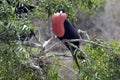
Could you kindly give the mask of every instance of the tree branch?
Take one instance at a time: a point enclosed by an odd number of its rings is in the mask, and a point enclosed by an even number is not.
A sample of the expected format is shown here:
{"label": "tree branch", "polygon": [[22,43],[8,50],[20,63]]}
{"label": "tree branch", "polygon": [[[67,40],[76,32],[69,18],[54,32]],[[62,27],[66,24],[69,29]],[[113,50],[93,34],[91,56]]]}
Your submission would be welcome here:
{"label": "tree branch", "polygon": [[67,40],[65,39],[61,41],[64,43],[67,42],[76,42],[77,41],[82,42],[80,41],[85,42],[97,45],[103,47],[104,47],[108,49],[113,49],[108,46],[106,46],[99,44],[99,43],[88,40],[81,39],[77,39]]}
{"label": "tree branch", "polygon": [[85,34],[88,40],[90,40],[90,38],[86,31],[84,31],[80,29],[78,29],[78,33],[81,34],[79,33]]}

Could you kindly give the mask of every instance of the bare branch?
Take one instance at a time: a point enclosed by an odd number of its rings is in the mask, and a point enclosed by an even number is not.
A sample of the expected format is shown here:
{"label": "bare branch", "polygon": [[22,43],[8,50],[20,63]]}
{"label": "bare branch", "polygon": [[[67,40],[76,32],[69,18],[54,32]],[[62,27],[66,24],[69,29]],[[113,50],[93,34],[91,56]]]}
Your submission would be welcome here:
{"label": "bare branch", "polygon": [[57,45],[60,43],[56,43],[52,45],[47,49],[46,48],[45,53],[47,53]]}
{"label": "bare branch", "polygon": [[41,39],[41,34],[39,29],[37,29],[38,31],[38,41],[42,40]]}
{"label": "bare branch", "polygon": [[[36,62],[31,59],[29,59],[28,64],[31,68],[32,69],[36,70],[39,74],[39,78],[40,80],[44,80],[43,73],[42,67],[41,69],[39,66],[35,65],[35,63],[33,62]],[[25,66],[26,66],[26,63],[24,61],[21,60],[19,61],[20,63],[21,64]]]}
{"label": "bare branch", "polygon": [[41,48],[42,45],[38,43],[26,41],[25,41],[22,43],[24,46],[31,47]]}
{"label": "bare branch", "polygon": [[51,38],[46,41],[44,41],[43,48],[47,46],[54,38],[53,35]]}
{"label": "bare branch", "polygon": [[64,77],[59,74],[58,75],[59,77],[64,80]]}
{"label": "bare branch", "polygon": [[81,41],[93,44],[103,47],[107,48],[108,49],[113,49],[108,46],[105,46],[93,41],[81,39],[73,39],[71,40],[62,40],[63,44],[65,42],[73,42],[80,41],[81,43]]}
{"label": "bare branch", "polygon": [[78,33],[81,34],[79,33],[85,34],[88,40],[90,40],[90,38],[86,31],[84,31],[80,29],[78,29]]}

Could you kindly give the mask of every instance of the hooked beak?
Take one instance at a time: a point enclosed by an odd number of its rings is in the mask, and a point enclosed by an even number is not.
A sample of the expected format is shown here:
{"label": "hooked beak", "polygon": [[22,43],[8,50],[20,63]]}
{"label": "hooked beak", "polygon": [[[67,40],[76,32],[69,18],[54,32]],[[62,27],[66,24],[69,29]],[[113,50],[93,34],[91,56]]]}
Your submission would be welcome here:
{"label": "hooked beak", "polygon": [[61,15],[63,12],[64,11],[60,11],[60,17]]}

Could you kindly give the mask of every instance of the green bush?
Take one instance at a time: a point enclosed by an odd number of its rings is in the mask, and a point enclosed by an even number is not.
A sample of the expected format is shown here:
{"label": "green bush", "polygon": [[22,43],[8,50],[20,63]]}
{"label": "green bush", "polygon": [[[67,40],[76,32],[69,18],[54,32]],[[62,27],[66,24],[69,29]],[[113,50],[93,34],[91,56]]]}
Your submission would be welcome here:
{"label": "green bush", "polygon": [[[37,53],[37,49],[32,50],[31,52],[27,52],[25,48],[20,44],[17,43],[16,40],[18,37],[20,33],[28,33],[28,31],[32,28],[34,28],[34,26],[31,22],[31,20],[35,17],[40,17],[40,19],[45,20],[60,8],[65,8],[65,9],[69,16],[69,20],[75,20],[75,14],[77,9],[82,9],[86,10],[87,13],[92,12],[89,14],[94,14],[94,10],[96,12],[97,10],[102,9],[104,5],[102,0],[85,0],[87,1],[81,0],[77,0],[73,1],[71,0],[68,2],[63,1],[65,0],[54,0],[50,1],[46,0],[37,0],[40,2],[34,6],[36,6],[36,8],[35,12],[31,13],[30,13],[26,16],[23,15],[23,18],[18,18],[19,15],[14,14],[14,10],[13,6],[8,4],[6,1],[7,0],[3,0],[1,1],[0,2],[0,79],[7,80],[11,80],[9,79],[16,80],[23,80],[21,79],[29,80],[38,79],[39,75],[37,71],[32,69],[31,68],[27,63],[27,62],[30,57],[34,52],[36,50]],[[98,40],[94,39],[90,41],[94,43],[85,43],[84,50],[83,48],[86,58],[86,60],[82,61],[81,60],[79,61],[81,66],[79,77],[80,80],[116,80],[120,79],[120,53],[120,43],[118,42],[113,41],[105,42]],[[47,73],[45,77],[46,80],[54,80],[59,79],[61,80],[59,73],[58,71],[57,73],[58,66],[52,65],[51,65],[44,71]],[[19,63],[21,60],[27,65],[23,65]],[[30,4],[30,1],[27,2]],[[57,7],[57,9],[53,8],[56,7]],[[21,1],[25,2],[22,0],[21,0]],[[17,0],[13,0],[15,1]],[[22,69],[21,67],[22,65]]]}
{"label": "green bush", "polygon": [[[120,69],[119,71],[120,65],[120,44],[119,42],[111,41],[107,42],[103,42],[99,40],[92,40],[98,44],[93,44],[89,43],[85,45],[87,46],[84,46],[84,50],[87,56],[86,57],[87,61],[85,61],[81,62],[81,70],[79,76],[80,80],[119,80],[120,78]],[[96,45],[99,44],[101,45]]]}
{"label": "green bush", "polygon": [[[20,64],[20,60],[27,61],[30,56],[30,55],[25,49],[22,45],[17,43],[18,37],[20,33],[28,33],[29,29],[33,28],[33,26],[30,21],[30,18],[27,18],[25,21],[25,17],[21,19],[14,13],[14,9],[13,5],[9,5],[6,0],[2,0],[4,1],[0,1],[0,80],[11,80],[9,79],[13,80],[24,79],[32,80],[34,76],[34,80],[35,79],[39,76],[35,76],[37,75],[37,72],[33,71],[32,70],[29,66],[29,65],[23,69],[22,65]],[[27,27],[23,26],[26,25]]]}

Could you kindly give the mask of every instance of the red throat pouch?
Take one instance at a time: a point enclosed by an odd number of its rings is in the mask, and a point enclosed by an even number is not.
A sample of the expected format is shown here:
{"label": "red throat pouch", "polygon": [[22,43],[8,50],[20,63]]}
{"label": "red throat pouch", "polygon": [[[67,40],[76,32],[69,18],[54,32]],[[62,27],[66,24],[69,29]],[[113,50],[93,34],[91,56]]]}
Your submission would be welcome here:
{"label": "red throat pouch", "polygon": [[65,19],[67,18],[67,14],[65,13],[54,13],[54,15],[52,15],[52,29],[55,35],[59,37],[63,37],[65,33],[64,24]]}

